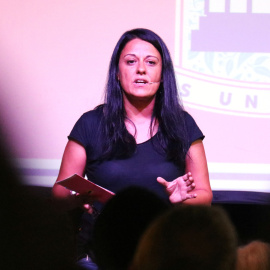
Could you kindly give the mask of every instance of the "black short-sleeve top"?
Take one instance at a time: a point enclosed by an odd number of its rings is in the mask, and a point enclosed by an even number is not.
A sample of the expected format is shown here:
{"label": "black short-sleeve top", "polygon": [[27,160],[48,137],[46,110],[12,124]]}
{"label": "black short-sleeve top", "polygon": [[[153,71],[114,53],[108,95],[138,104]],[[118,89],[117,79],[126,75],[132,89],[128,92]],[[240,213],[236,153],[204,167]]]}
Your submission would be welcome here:
{"label": "black short-sleeve top", "polygon": [[[68,137],[70,140],[74,140],[79,143],[85,148],[87,157],[86,172],[87,178],[99,185],[116,193],[125,188],[132,186],[140,186],[152,191],[162,198],[168,201],[168,197],[163,188],[157,181],[157,177],[162,177],[168,181],[171,181],[185,174],[185,169],[171,161],[168,161],[165,153],[163,154],[156,150],[153,142],[157,143],[157,135],[142,143],[138,144],[135,153],[130,157],[123,159],[113,159],[100,162],[98,160],[102,147],[102,140],[98,132],[98,128],[101,121],[102,111],[100,108],[85,113],[79,118]],[[204,136],[194,120],[186,111],[185,113],[185,120],[190,144],[199,139],[203,140]]]}

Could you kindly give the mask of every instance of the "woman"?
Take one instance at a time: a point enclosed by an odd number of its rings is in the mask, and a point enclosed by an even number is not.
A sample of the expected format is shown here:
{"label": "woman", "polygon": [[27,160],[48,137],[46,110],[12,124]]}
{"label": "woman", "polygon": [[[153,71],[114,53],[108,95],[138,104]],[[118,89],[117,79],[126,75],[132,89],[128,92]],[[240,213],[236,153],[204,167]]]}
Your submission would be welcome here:
{"label": "woman", "polygon": [[133,185],[141,186],[154,192],[164,199],[174,203],[201,204],[211,204],[212,196],[209,180],[206,158],[202,141],[204,136],[190,115],[184,111],[179,101],[172,61],[168,50],[161,38],[151,31],[146,29],[134,29],[123,34],[115,47],[110,63],[106,93],[105,103],[94,110],[86,113],[77,121],[71,133],[64,153],[60,170],[56,183],[53,188],[53,196],[71,206],[75,204],[84,204],[84,208],[91,214],[92,210],[90,203],[98,199],[93,194],[87,198],[79,196],[71,196],[69,191],[57,184],[57,182],[76,173],[82,176],[86,174],[88,179],[112,191],[116,192]]}

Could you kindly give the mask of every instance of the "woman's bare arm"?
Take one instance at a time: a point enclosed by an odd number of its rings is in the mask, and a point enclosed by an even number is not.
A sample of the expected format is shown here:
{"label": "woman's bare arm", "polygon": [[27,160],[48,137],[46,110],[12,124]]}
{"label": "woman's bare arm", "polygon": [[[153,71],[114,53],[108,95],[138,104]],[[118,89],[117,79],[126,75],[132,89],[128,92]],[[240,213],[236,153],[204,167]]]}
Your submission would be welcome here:
{"label": "woman's bare arm", "polygon": [[207,164],[205,152],[202,140],[198,140],[191,144],[188,154],[186,158],[186,172],[191,172],[195,184],[195,188],[189,193],[193,194],[197,194],[196,198],[184,201],[183,203],[190,204],[202,204],[211,205],[213,195],[210,184]]}
{"label": "woman's bare arm", "polygon": [[63,156],[59,173],[56,181],[52,189],[52,194],[54,199],[66,207],[71,208],[76,207],[78,200],[73,198],[75,197],[70,195],[70,191],[57,183],[57,182],[66,178],[76,173],[81,176],[84,176],[84,174],[86,163],[86,152],[83,146],[76,142],[71,140],[69,140],[65,148]]}

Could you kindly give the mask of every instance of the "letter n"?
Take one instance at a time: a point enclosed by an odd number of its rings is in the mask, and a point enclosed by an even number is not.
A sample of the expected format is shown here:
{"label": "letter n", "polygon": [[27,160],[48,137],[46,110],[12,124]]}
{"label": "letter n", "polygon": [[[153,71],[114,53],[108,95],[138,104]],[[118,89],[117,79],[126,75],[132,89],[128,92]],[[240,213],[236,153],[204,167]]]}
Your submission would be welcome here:
{"label": "letter n", "polygon": [[246,102],[245,107],[248,108],[250,104],[253,108],[257,108],[257,96],[253,96],[253,100],[248,94],[246,97]]}

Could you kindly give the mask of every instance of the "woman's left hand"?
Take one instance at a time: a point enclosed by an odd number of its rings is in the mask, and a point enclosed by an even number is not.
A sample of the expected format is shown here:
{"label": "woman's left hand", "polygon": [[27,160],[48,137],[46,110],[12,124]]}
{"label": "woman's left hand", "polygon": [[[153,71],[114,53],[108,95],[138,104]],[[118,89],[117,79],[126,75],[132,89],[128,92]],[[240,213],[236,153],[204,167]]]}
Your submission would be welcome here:
{"label": "woman's left hand", "polygon": [[160,184],[164,186],[169,196],[171,203],[179,203],[184,201],[188,199],[192,199],[197,197],[197,194],[188,193],[191,191],[195,188],[195,185],[194,180],[190,172],[170,182],[167,181],[161,177],[158,177],[157,180]]}

